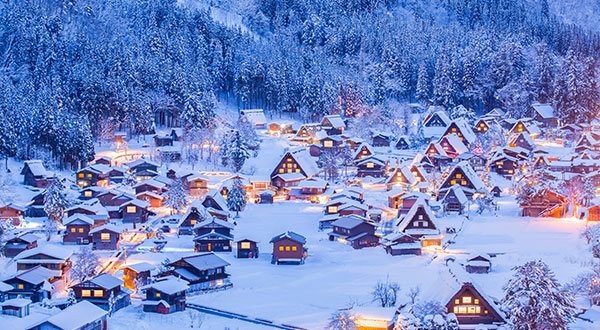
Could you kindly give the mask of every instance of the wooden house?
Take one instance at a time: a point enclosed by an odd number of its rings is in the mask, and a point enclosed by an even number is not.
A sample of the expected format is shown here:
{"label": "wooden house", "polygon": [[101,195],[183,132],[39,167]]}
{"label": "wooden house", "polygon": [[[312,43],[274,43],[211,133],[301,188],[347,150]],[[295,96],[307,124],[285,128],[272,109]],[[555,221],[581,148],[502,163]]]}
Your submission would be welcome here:
{"label": "wooden house", "polygon": [[375,147],[389,147],[392,142],[393,138],[394,137],[389,134],[383,133],[376,133],[372,138],[372,145]]}
{"label": "wooden house", "polygon": [[446,213],[455,212],[462,214],[465,208],[468,207],[469,198],[466,195],[463,189],[460,185],[456,184],[449,189],[438,199],[441,203],[443,207],[443,211]]}
{"label": "wooden house", "polygon": [[130,299],[131,290],[122,287],[123,281],[107,273],[103,273],[94,277],[94,278],[84,281],[72,286],[71,288],[74,292],[77,301],[87,301],[105,310],[109,310],[109,300],[112,295],[114,301],[113,308],[113,312],[118,310],[131,304]]}
{"label": "wooden house", "polygon": [[489,121],[484,118],[480,118],[475,124],[474,133],[479,134],[483,134],[487,133],[490,128],[490,127],[492,124],[488,122]]}
{"label": "wooden house", "polygon": [[106,207],[109,206],[117,206],[119,205],[114,205],[113,198],[116,196],[120,195],[122,192],[118,190],[114,189],[109,189],[111,190],[104,190],[100,192],[94,197],[98,200],[100,204]]}
{"label": "wooden house", "polygon": [[66,228],[63,237],[63,244],[88,244],[91,242],[90,231],[94,224],[94,220],[87,216],[83,214],[74,214],[68,217],[63,220],[63,224]]}
{"label": "wooden house", "polygon": [[466,152],[459,155],[454,158],[454,163],[458,163],[462,161],[466,161],[471,167],[475,172],[479,173],[484,171],[487,165],[488,160],[487,157],[479,154],[468,152]]}
{"label": "wooden house", "polygon": [[30,299],[22,298],[12,298],[14,299],[9,299],[0,303],[0,308],[3,315],[9,315],[21,318],[27,317],[30,313],[30,306],[32,302]]}
{"label": "wooden house", "polygon": [[307,256],[307,250],[305,246],[306,242],[306,238],[303,236],[293,232],[288,231],[272,238],[270,241],[273,245],[272,263],[276,264],[285,263],[292,263],[303,264]]}
{"label": "wooden house", "polygon": [[96,164],[100,164],[108,166],[111,166],[112,160],[113,159],[107,156],[102,156],[97,158],[96,158],[93,163]]}
{"label": "wooden house", "polygon": [[468,147],[464,143],[457,134],[453,133],[445,136],[441,138],[439,143],[446,155],[453,158],[458,156],[469,151]]}
{"label": "wooden house", "polygon": [[55,245],[45,244],[47,245],[38,246],[31,249],[25,250],[13,258],[17,264],[17,270],[25,270],[33,268],[40,265],[51,270],[58,271],[63,274],[67,271],[71,264],[70,258],[72,254],[72,251]]}
{"label": "wooden house", "polygon": [[530,121],[525,121],[527,120],[519,119],[513,126],[509,131],[508,135],[510,136],[514,136],[520,133],[524,132],[528,134],[532,139],[538,138],[541,132],[541,131],[538,126]]}
{"label": "wooden house", "polygon": [[346,128],[346,124],[340,115],[325,115],[321,121],[320,125],[322,129],[326,131],[328,135],[338,135],[343,133]]}
{"label": "wooden house", "polygon": [[267,124],[268,122],[262,109],[243,109],[245,110],[240,110],[240,117],[243,117],[242,120],[245,119],[252,124],[253,127],[259,129],[263,129],[267,128]]}
{"label": "wooden house", "polygon": [[149,191],[158,194],[162,194],[162,193],[167,191],[168,189],[167,185],[164,183],[155,179],[151,178],[138,183],[133,186],[134,189],[136,194]]}
{"label": "wooden house", "polygon": [[104,188],[96,186],[88,186],[88,187],[81,189],[79,198],[78,199],[86,201],[95,198],[100,194],[105,191]]}
{"label": "wooden house", "polygon": [[407,150],[411,148],[411,144],[410,140],[407,136],[403,135],[398,138],[394,144],[395,149],[400,150]]}
{"label": "wooden house", "polygon": [[316,177],[313,177],[302,180],[296,187],[291,187],[288,193],[288,200],[309,200],[315,202],[320,202],[322,196],[327,190],[329,186],[328,182],[320,178]]}
{"label": "wooden house", "polygon": [[205,208],[200,200],[194,200],[190,205],[186,211],[181,217],[178,224],[178,233],[181,235],[189,235],[193,234],[193,227],[198,223],[204,221],[209,221],[212,217]]}
{"label": "wooden house", "polygon": [[[486,295],[472,283],[465,282],[460,289],[447,300],[446,307],[448,311],[455,314],[461,329],[479,329],[488,324],[487,329],[494,329],[498,326],[506,324],[506,321],[502,313],[491,298]],[[488,326],[494,326],[493,328]]]}
{"label": "wooden house", "polygon": [[388,191],[393,189],[395,187],[399,187],[404,190],[410,190],[418,181],[410,170],[410,168],[406,166],[401,166],[392,172],[392,173],[386,180],[386,188]]}
{"label": "wooden house", "polygon": [[495,197],[500,197],[502,193],[502,189],[497,186],[494,186],[490,191],[491,194]]}
{"label": "wooden house", "polygon": [[146,294],[145,298],[142,302],[144,312],[152,312],[162,314],[168,314],[185,310],[186,302],[186,292],[189,288],[187,282],[183,280],[175,278],[169,278],[145,285],[141,288]]}
{"label": "wooden house", "polygon": [[394,330],[398,319],[397,312],[397,308],[393,307],[353,307],[351,312],[354,317],[355,330]]}
{"label": "wooden house", "polygon": [[548,189],[534,189],[531,195],[524,201],[520,203],[520,207],[522,210],[521,215],[529,217],[552,217],[559,218],[564,215],[566,206],[566,198],[559,193]]}
{"label": "wooden house", "polygon": [[477,193],[486,193],[487,189],[479,177],[468,163],[463,161],[453,167],[450,172],[443,181],[438,192],[438,197],[442,197],[449,188],[456,184],[460,185],[463,189],[465,194],[470,197]]}
{"label": "wooden house", "polygon": [[210,251],[209,253],[198,254],[182,258],[168,265],[171,269],[158,275],[161,277],[172,275],[187,281],[190,287],[187,292],[203,291],[231,287],[229,279],[230,275],[226,273],[226,267],[230,264]]}
{"label": "wooden house", "polygon": [[90,186],[107,186],[109,179],[109,173],[111,169],[109,166],[101,164],[94,164],[81,169],[76,172],[76,183],[80,188],[84,188]]}
{"label": "wooden house", "polygon": [[154,138],[155,146],[158,147],[169,146],[173,146],[173,137],[170,135],[161,135],[157,134],[152,138]]}
{"label": "wooden house", "polygon": [[34,327],[33,329],[72,330],[106,330],[108,326],[107,316],[108,318],[108,312],[89,302],[85,301],[82,301],[68,307],[56,314],[46,319]]}
{"label": "wooden house", "polygon": [[527,133],[523,132],[521,132],[512,139],[508,144],[511,147],[518,147],[531,151],[536,148],[536,146],[533,140]]}
{"label": "wooden house", "polygon": [[46,188],[50,184],[53,179],[53,177],[45,168],[41,160],[29,160],[24,162],[24,166],[20,173],[20,174],[24,176],[23,184],[39,188]]}
{"label": "wooden house", "polygon": [[491,258],[489,254],[473,254],[468,257],[465,267],[468,273],[475,273],[480,274],[489,273],[491,269],[492,264],[491,262]]}
{"label": "wooden house", "polygon": [[424,127],[441,127],[445,128],[449,125],[451,121],[447,114],[441,108],[431,107],[428,112],[429,112],[425,117],[422,123]]}
{"label": "wooden house", "polygon": [[232,248],[233,236],[231,232],[235,227],[232,223],[214,218],[207,220],[197,223],[193,228],[195,236],[194,240],[196,252],[231,252]]}
{"label": "wooden house", "polygon": [[353,159],[355,163],[358,161],[362,160],[364,158],[374,155],[374,151],[370,145],[368,144],[361,144],[358,148],[353,156]]}
{"label": "wooden house", "polygon": [[237,258],[258,258],[259,256],[258,242],[253,240],[247,239],[246,238],[240,240],[236,242],[237,250]]}
{"label": "wooden house", "polygon": [[61,275],[60,271],[56,270],[51,270],[39,265],[30,269],[22,270],[18,270],[14,275],[10,276],[3,281],[6,285],[7,284],[13,287],[4,293],[7,299],[11,299],[20,298],[18,297],[29,299],[33,302],[39,302],[45,299],[51,298],[53,288],[51,283],[55,282]]}
{"label": "wooden house", "polygon": [[333,229],[328,235],[330,241],[337,241],[351,246],[355,249],[359,249],[365,247],[376,246],[379,242],[379,237],[375,235],[376,226],[367,219],[354,216],[343,216],[331,224]]}
{"label": "wooden house", "polygon": [[361,159],[356,163],[357,169],[357,177],[364,177],[368,176],[375,177],[380,177],[384,176],[387,167],[386,162],[380,159],[375,156],[370,156]]}
{"label": "wooden house", "polygon": [[143,159],[138,159],[134,161],[127,164],[126,165],[128,169],[128,173],[134,176],[136,181],[140,182],[156,176],[158,175],[158,170],[159,164],[154,162]]}
{"label": "wooden house", "polygon": [[292,139],[292,141],[311,143],[313,143],[314,139],[318,132],[320,132],[322,128],[321,127],[319,123],[311,123],[307,124],[303,124],[297,131],[295,135]]}
{"label": "wooden house", "polygon": [[20,235],[9,239],[5,242],[4,247],[4,253],[5,257],[10,258],[14,257],[23,251],[32,249],[37,247],[37,242],[39,237],[34,234],[30,233],[24,233]]}
{"label": "wooden house", "polygon": [[151,273],[156,267],[146,262],[141,262],[134,264],[129,264],[122,267],[124,286],[129,289],[134,290],[139,287],[150,283],[151,277]]}
{"label": "wooden house", "polygon": [[328,135],[319,140],[319,145],[323,150],[330,149],[335,149],[339,150],[344,144],[344,138],[339,135]]}
{"label": "wooden house", "polygon": [[5,205],[0,207],[0,221],[10,222],[14,226],[18,226],[20,225],[26,210],[25,208],[11,203]]}
{"label": "wooden house", "polygon": [[276,195],[276,192],[272,190],[265,190],[258,193],[258,202],[262,204],[269,204],[273,203],[274,196]]}
{"label": "wooden house", "polygon": [[536,121],[542,124],[543,127],[557,127],[559,122],[554,110],[553,106],[549,104],[541,104],[537,102],[531,105],[532,118]]}
{"label": "wooden house", "polygon": [[501,150],[500,151],[494,152],[490,158],[488,165],[491,171],[508,178],[511,178],[515,173],[518,168],[518,159],[514,157],[508,155]]}
{"label": "wooden house", "polygon": [[226,221],[229,217],[229,213],[227,203],[223,196],[217,189],[212,189],[207,192],[202,201],[202,204],[210,214],[219,219]]}
{"label": "wooden house", "polygon": [[446,129],[443,136],[446,136],[452,134],[456,134],[461,141],[466,145],[466,147],[470,149],[472,145],[476,142],[477,138],[470,126],[464,118],[458,118],[450,123],[450,124]]}
{"label": "wooden house", "polygon": [[108,221],[109,217],[108,210],[103,206],[102,206],[98,200],[90,200],[90,201],[80,204],[75,205],[67,209],[66,212],[67,216],[70,217],[78,214],[85,215],[94,221],[93,226],[98,226],[104,224]]}
{"label": "wooden house", "polygon": [[163,202],[166,198],[164,196],[151,191],[143,191],[145,192],[138,193],[135,197],[139,200],[144,201],[150,204],[150,207],[158,208],[163,206]]}
{"label": "wooden house", "polygon": [[396,228],[396,232],[401,232],[416,238],[420,239],[423,247],[434,245],[442,246],[441,245],[442,236],[436,222],[435,217],[429,206],[427,204],[424,199],[419,199],[411,208],[407,214],[400,215],[395,219],[394,224]]}
{"label": "wooden house", "polygon": [[439,142],[430,142],[428,146],[426,147],[425,152],[426,158],[429,158],[437,155],[446,156],[447,156],[446,152],[442,146]]}
{"label": "wooden house", "polygon": [[208,177],[198,174],[194,174],[185,178],[184,183],[191,196],[199,196],[205,193],[209,190],[208,187]]}
{"label": "wooden house", "polygon": [[422,246],[420,240],[414,237],[404,233],[400,232],[395,232],[387,235],[382,238],[381,244],[384,248],[388,254],[395,256],[396,255],[421,255],[422,251]]}
{"label": "wooden house", "polygon": [[[271,183],[274,186],[280,188],[287,187],[295,185],[303,179],[317,175],[320,172],[315,161],[304,148],[298,148],[286,152],[280,160],[270,175]],[[290,181],[287,181],[286,175],[289,176],[293,176]]]}
{"label": "wooden house", "polygon": [[90,236],[92,237],[93,249],[96,250],[118,250],[120,246],[121,234],[121,230],[117,227],[111,224],[107,224],[93,229],[90,232]]}
{"label": "wooden house", "polygon": [[126,173],[127,173],[127,170],[121,167],[117,166],[112,166],[114,167],[111,167],[108,173],[108,176],[109,182],[116,183],[120,183],[124,182]]}
{"label": "wooden house", "polygon": [[132,199],[123,203],[119,207],[119,213],[122,219],[123,223],[145,223],[151,213],[148,209],[151,205],[147,202],[136,199]]}
{"label": "wooden house", "polygon": [[35,195],[30,202],[25,205],[25,215],[29,217],[45,217],[47,216],[44,210],[44,200],[46,192],[46,190],[43,190],[43,191]]}

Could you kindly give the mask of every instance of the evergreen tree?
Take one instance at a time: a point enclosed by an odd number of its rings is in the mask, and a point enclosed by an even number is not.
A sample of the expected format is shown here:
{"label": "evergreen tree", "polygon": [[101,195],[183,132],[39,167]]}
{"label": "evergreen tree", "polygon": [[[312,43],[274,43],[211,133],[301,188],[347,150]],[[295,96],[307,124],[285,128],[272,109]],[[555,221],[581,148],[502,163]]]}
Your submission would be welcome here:
{"label": "evergreen tree", "polygon": [[419,66],[417,83],[416,90],[416,96],[417,100],[423,104],[428,104],[431,97],[430,94],[430,90],[429,75],[427,71],[427,68],[424,62],[421,62]]}
{"label": "evergreen tree", "polygon": [[69,289],[69,290],[66,303],[67,307],[70,306],[71,306],[77,303],[76,297],[73,289]]}
{"label": "evergreen tree", "polygon": [[249,157],[249,154],[246,146],[239,131],[235,130],[232,134],[230,143],[228,147],[229,149],[229,156],[230,164],[232,168],[235,172],[239,172],[243,166],[245,162]]}
{"label": "evergreen tree", "polygon": [[507,312],[515,330],[543,329],[568,330],[568,325],[574,318],[575,308],[571,296],[561,288],[553,273],[546,264],[541,261],[530,261],[521,266],[513,268],[514,274],[504,287],[505,295],[501,305]]}
{"label": "evergreen tree", "polygon": [[166,197],[164,203],[165,206],[170,207],[173,211],[177,212],[181,212],[188,204],[188,199],[187,193],[182,180],[178,178],[174,178],[171,182],[169,188],[166,193]]}
{"label": "evergreen tree", "polygon": [[446,55],[441,55],[438,59],[436,63],[434,80],[433,81],[433,89],[434,103],[443,106],[448,109],[454,106],[457,93],[457,89],[453,77],[452,69],[450,61]]}
{"label": "evergreen tree", "polygon": [[246,192],[240,179],[235,179],[231,188],[228,192],[227,201],[227,205],[230,210],[236,212],[236,218],[239,217],[239,212],[243,209],[246,204]]}
{"label": "evergreen tree", "polygon": [[552,60],[548,52],[548,48],[546,44],[539,44],[537,47],[537,52],[535,60],[535,69],[537,74],[536,89],[538,100],[539,102],[544,103],[549,102],[552,96],[553,80],[553,65]]}
{"label": "evergreen tree", "polygon": [[46,224],[47,240],[50,240],[52,233],[57,226],[61,224],[67,204],[67,201],[65,193],[65,188],[59,178],[55,178],[48,187],[45,192],[44,199],[44,211],[48,217],[48,221]]}

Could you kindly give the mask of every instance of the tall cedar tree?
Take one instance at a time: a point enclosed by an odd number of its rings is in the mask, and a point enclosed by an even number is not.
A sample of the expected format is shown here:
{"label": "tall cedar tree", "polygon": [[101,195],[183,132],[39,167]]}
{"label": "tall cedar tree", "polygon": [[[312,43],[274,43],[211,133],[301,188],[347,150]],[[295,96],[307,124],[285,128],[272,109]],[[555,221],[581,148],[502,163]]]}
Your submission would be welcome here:
{"label": "tall cedar tree", "polygon": [[227,205],[230,210],[236,212],[236,217],[239,217],[239,212],[243,209],[246,204],[246,192],[240,179],[235,179],[227,195]]}

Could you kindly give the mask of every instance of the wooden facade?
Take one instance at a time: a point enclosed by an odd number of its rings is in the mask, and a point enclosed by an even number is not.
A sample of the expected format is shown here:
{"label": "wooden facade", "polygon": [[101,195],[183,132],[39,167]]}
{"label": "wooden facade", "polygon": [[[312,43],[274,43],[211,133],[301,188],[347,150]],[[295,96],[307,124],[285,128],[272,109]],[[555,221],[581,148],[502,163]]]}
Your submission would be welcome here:
{"label": "wooden facade", "polygon": [[472,283],[466,282],[462,286],[457,293],[452,296],[446,304],[447,311],[455,314],[462,329],[469,325],[473,326],[473,330],[478,325],[482,324],[493,325],[499,325],[507,323],[499,310],[498,310],[493,301],[491,301],[479,291],[475,287]]}
{"label": "wooden facade", "polygon": [[272,263],[276,264],[285,263],[295,263],[302,264],[307,256],[307,250],[304,245],[306,243],[306,239],[301,235],[291,232],[286,232],[271,239],[270,243],[273,243],[273,250]]}
{"label": "wooden facade", "polygon": [[259,251],[257,242],[252,240],[247,239],[243,239],[236,242],[237,250],[237,258],[258,258],[259,256]]}

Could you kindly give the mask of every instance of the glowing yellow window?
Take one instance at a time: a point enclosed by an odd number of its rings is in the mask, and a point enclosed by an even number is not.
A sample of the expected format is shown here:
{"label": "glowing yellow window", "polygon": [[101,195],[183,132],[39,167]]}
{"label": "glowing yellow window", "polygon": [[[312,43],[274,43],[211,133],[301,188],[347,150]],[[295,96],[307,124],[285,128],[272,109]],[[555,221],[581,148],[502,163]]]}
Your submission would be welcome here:
{"label": "glowing yellow window", "polygon": [[457,183],[456,182],[455,180],[451,180],[451,184],[453,185]]}
{"label": "glowing yellow window", "polygon": [[293,164],[293,168],[297,168],[297,164]]}
{"label": "glowing yellow window", "polygon": [[466,181],[465,180],[461,180],[461,185],[466,185]]}
{"label": "glowing yellow window", "polygon": [[290,162],[293,160],[290,158],[288,158],[287,161]]}
{"label": "glowing yellow window", "polygon": [[369,161],[366,165],[367,168],[374,168],[374,163],[370,162]]}
{"label": "glowing yellow window", "polygon": [[284,247],[283,246],[279,246],[279,251],[283,251],[284,249]]}
{"label": "glowing yellow window", "polygon": [[201,182],[197,182],[196,184],[196,188],[197,186],[198,188],[202,186],[202,183]]}
{"label": "glowing yellow window", "polygon": [[452,131],[455,132],[456,132],[456,128],[452,128]]}
{"label": "glowing yellow window", "polygon": [[91,295],[91,290],[82,290],[81,294],[83,298],[84,297],[90,297]]}
{"label": "glowing yellow window", "polygon": [[367,154],[367,150],[363,150],[362,152],[363,154]]}
{"label": "glowing yellow window", "polygon": [[282,168],[280,168],[279,171],[279,173],[284,173],[284,169]]}
{"label": "glowing yellow window", "polygon": [[328,213],[337,213],[338,211],[338,207],[336,206],[328,206]]}
{"label": "glowing yellow window", "polygon": [[286,246],[285,249],[286,251],[290,251],[290,246]]}
{"label": "glowing yellow window", "polygon": [[77,231],[76,230],[73,226],[70,231],[73,232]]}
{"label": "glowing yellow window", "polygon": [[[459,304],[460,302],[460,300],[459,299],[455,299],[455,304]],[[456,308],[456,307],[455,306],[455,308]]]}
{"label": "glowing yellow window", "polygon": [[110,240],[110,233],[101,233],[101,240]]}
{"label": "glowing yellow window", "polygon": [[92,174],[90,173],[86,175],[88,176],[86,177],[91,178],[92,176]]}
{"label": "glowing yellow window", "polygon": [[244,249],[250,249],[251,246],[249,245],[251,245],[250,242],[241,242],[241,248]]}
{"label": "glowing yellow window", "polygon": [[126,212],[129,213],[136,213],[136,207],[134,206],[127,206]]}
{"label": "glowing yellow window", "polygon": [[333,141],[329,140],[325,140],[327,141],[324,141],[324,147],[333,147]]}
{"label": "glowing yellow window", "polygon": [[487,131],[489,129],[486,127],[484,127],[484,131]]}
{"label": "glowing yellow window", "polygon": [[85,232],[84,231],[83,228],[78,228],[78,232],[81,233]]}
{"label": "glowing yellow window", "polygon": [[480,131],[481,131],[481,127],[478,127],[477,130]]}
{"label": "glowing yellow window", "polygon": [[296,173],[300,173],[300,169],[296,169],[295,171]]}
{"label": "glowing yellow window", "polygon": [[197,222],[197,220],[193,219],[190,221],[191,225],[195,225]]}
{"label": "glowing yellow window", "polygon": [[78,176],[80,178],[84,178],[84,173],[79,173]]}
{"label": "glowing yellow window", "polygon": [[84,194],[85,197],[92,197],[92,191],[88,190],[89,191],[85,191]]}
{"label": "glowing yellow window", "polygon": [[18,284],[18,289],[23,289],[24,288],[23,284]]}
{"label": "glowing yellow window", "polygon": [[468,304],[472,303],[472,298],[470,297],[462,297],[462,303],[464,304]]}
{"label": "glowing yellow window", "polygon": [[103,290],[94,290],[94,297],[102,297],[103,295]]}
{"label": "glowing yellow window", "polygon": [[474,299],[474,304],[478,305],[479,303],[479,299]]}
{"label": "glowing yellow window", "polygon": [[297,247],[296,246],[292,246],[292,251],[297,251]]}
{"label": "glowing yellow window", "polygon": [[458,179],[462,178],[462,175],[460,174],[456,174],[456,178]]}
{"label": "glowing yellow window", "polygon": [[287,172],[288,173],[292,173],[292,169],[288,169]]}
{"label": "glowing yellow window", "polygon": [[156,297],[161,297],[161,294],[158,292],[156,292]]}

